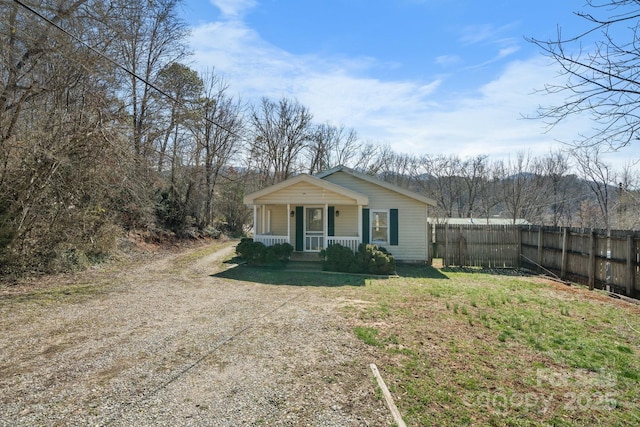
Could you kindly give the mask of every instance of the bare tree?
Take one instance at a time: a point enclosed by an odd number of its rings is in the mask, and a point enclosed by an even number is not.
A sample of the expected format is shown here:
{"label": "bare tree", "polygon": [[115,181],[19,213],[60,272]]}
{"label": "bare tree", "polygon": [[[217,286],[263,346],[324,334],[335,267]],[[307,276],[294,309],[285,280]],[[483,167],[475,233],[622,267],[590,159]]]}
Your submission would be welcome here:
{"label": "bare tree", "polygon": [[587,0],[588,11],[575,13],[591,27],[587,30],[575,35],[564,35],[559,28],[557,38],[549,40],[528,39],[558,64],[566,80],[560,84],[548,84],[542,91],[549,94],[562,94],[566,96],[563,104],[541,107],[538,115],[552,126],[571,116],[587,113],[597,125],[594,134],[584,135],[575,144],[587,146],[602,144],[616,149],[630,144],[638,139],[640,96],[640,81],[637,71],[640,67],[640,55],[637,47],[640,36],[640,2],[633,0]]}
{"label": "bare tree", "polygon": [[122,80],[126,82],[127,108],[131,116],[132,127],[131,134],[133,148],[143,165],[150,159],[153,151],[152,125],[155,119],[154,115],[161,106],[153,105],[154,89],[146,83],[156,84],[160,72],[169,64],[180,61],[187,53],[185,42],[187,31],[186,25],[178,16],[178,7],[181,0],[113,0],[104,12],[104,21],[112,23],[111,30],[115,32],[116,41],[112,44],[113,55],[119,61],[133,74],[122,73]]}
{"label": "bare tree", "polygon": [[505,216],[514,222],[519,219],[523,218],[535,223],[540,223],[545,204],[544,200],[545,198],[543,180],[540,173],[539,164],[532,159],[530,155],[521,152],[516,155],[515,159],[510,159],[505,162],[497,162],[497,168],[500,179],[501,199],[503,203]]}
{"label": "bare tree", "polygon": [[365,142],[360,147],[358,151],[355,163],[355,168],[361,172],[374,176],[380,172],[381,168],[381,163],[380,159],[383,155],[383,152],[387,152],[391,151],[389,147],[384,145],[378,144],[371,142]]}
{"label": "bare tree", "polygon": [[498,162],[488,162],[481,175],[483,175],[482,182],[478,190],[478,203],[474,206],[479,206],[479,217],[486,218],[491,218],[492,216],[497,214],[497,208],[502,201],[500,193],[500,177],[502,163]]}
{"label": "bare tree", "polygon": [[249,120],[252,128],[253,137],[249,145],[250,156],[254,165],[260,172],[263,177],[262,185],[274,184],[288,178],[301,170],[301,156],[312,136],[311,130],[312,116],[308,109],[297,101],[283,98],[276,102],[272,101],[267,98],[262,98],[260,104],[251,108]]}
{"label": "bare tree", "polygon": [[[204,171],[204,208],[203,225],[211,225],[214,220],[215,210],[214,202],[218,181],[225,168],[229,168],[234,157],[238,154],[241,147],[240,143],[245,131],[245,126],[241,102],[226,95],[227,85],[212,69],[204,73],[205,92],[200,102],[200,111],[205,120],[200,121],[195,135],[202,152],[202,160]],[[233,172],[234,178],[238,176],[237,172]],[[240,209],[237,205],[235,209]]]}
{"label": "bare tree", "polygon": [[464,204],[464,209],[461,216],[468,217],[473,217],[477,201],[481,193],[482,187],[487,185],[487,162],[488,156],[484,155],[479,155],[463,161],[461,170],[462,176],[461,176],[464,187],[461,197]]}
{"label": "bare tree", "polygon": [[640,176],[637,171],[635,164],[627,163],[623,168],[619,176],[618,196],[616,201],[617,227],[621,229],[636,229],[640,228],[640,219],[637,213],[640,212]]}
{"label": "bare tree", "polygon": [[571,224],[571,201],[577,196],[570,194],[568,183],[566,176],[570,168],[567,154],[558,151],[553,151],[540,159],[538,168],[544,181],[543,190],[548,195],[545,197],[551,225],[558,227],[562,225],[567,226]]}
{"label": "bare tree", "polygon": [[352,129],[347,130],[344,126],[337,127],[329,124],[320,124],[315,127],[307,147],[308,165],[308,173],[313,174],[340,165],[349,166],[352,160],[357,154],[360,147],[358,140],[357,133]]}
{"label": "bare tree", "polygon": [[422,192],[438,202],[439,215],[449,218],[460,216],[460,206],[462,191],[463,190],[461,177],[463,168],[461,159],[456,155],[447,156],[443,155],[432,156],[426,155],[419,159],[416,175],[416,183]]}
{"label": "bare tree", "polygon": [[384,155],[380,158],[381,169],[377,174],[379,178],[400,187],[408,189],[412,187],[415,172],[418,167],[419,159],[412,155],[390,151],[388,152],[383,152]]}
{"label": "bare tree", "polygon": [[616,174],[610,165],[602,160],[602,147],[598,145],[595,146],[579,148],[572,151],[571,154],[576,163],[577,168],[585,183],[591,191],[596,200],[599,211],[597,226],[601,228],[611,229],[612,223],[611,207],[612,205],[612,189],[616,189]]}

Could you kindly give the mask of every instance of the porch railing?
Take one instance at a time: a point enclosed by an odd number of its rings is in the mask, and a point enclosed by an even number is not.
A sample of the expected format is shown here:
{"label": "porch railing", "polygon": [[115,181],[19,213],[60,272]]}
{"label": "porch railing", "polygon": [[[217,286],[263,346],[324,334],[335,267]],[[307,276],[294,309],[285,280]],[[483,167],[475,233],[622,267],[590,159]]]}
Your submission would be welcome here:
{"label": "porch railing", "polygon": [[254,241],[263,243],[266,246],[272,246],[276,244],[289,243],[288,236],[284,235],[285,236],[273,235],[254,235]]}
{"label": "porch railing", "polygon": [[[354,252],[356,252],[360,241],[360,237],[355,237],[327,236],[327,245],[338,244],[343,246],[348,247]],[[262,242],[266,246],[272,246],[276,244],[290,243],[286,235],[282,236],[276,235],[265,235],[259,234],[254,236],[254,241],[258,242]]]}
{"label": "porch railing", "polygon": [[360,241],[359,237],[346,237],[334,236],[330,236],[326,239],[328,240],[328,245],[339,244],[343,246],[348,247],[354,252],[356,252]]}

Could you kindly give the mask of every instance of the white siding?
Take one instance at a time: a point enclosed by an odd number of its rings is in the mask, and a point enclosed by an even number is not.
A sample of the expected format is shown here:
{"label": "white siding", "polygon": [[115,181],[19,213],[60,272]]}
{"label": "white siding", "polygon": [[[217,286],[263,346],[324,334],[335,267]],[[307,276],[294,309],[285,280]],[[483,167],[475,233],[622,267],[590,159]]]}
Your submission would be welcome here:
{"label": "white siding", "polygon": [[[287,235],[287,218],[288,214],[286,205],[265,205],[257,207],[257,213],[258,221],[257,219],[258,229],[255,230],[256,234],[267,234],[285,236]],[[292,218],[292,227],[294,227],[295,223]],[[264,212],[264,223],[263,220],[263,210]]]}
{"label": "white siding", "polygon": [[270,205],[266,208],[271,210],[271,234],[276,235],[287,235],[287,216],[286,205]]}
{"label": "white siding", "polygon": [[339,216],[335,217],[334,226],[335,224],[335,236],[353,237],[358,236],[358,232],[357,228],[358,224],[358,210],[357,206],[336,205],[335,210],[340,212]]}
{"label": "white siding", "polygon": [[[427,233],[426,229],[427,215],[426,204],[401,194],[358,178],[343,172],[337,172],[323,179],[354,191],[365,194],[369,197],[369,205],[364,207],[371,209],[398,209],[399,237],[399,246],[383,245],[387,250],[392,253],[397,260],[406,261],[427,261]],[[354,221],[357,225],[357,209],[355,209]],[[338,223],[336,220],[336,234],[340,234],[338,230]],[[342,219],[342,209],[338,219]]]}

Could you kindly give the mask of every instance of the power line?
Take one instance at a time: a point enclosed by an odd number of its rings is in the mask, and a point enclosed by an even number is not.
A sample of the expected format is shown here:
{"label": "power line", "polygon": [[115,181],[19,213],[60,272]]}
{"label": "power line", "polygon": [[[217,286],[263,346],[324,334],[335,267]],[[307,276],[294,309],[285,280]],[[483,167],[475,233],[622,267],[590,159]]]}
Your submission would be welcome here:
{"label": "power line", "polygon": [[[105,59],[132,77],[142,82],[151,88],[180,106],[185,108],[189,108],[184,103],[161,89],[154,84],[130,70],[126,67],[84,41],[75,35],[66,30],[53,21],[31,7],[18,0],[12,0],[22,7],[65,34],[70,37],[101,57]],[[222,130],[223,130],[236,137],[242,139],[242,137],[230,129],[214,121],[201,114],[201,118]]]}

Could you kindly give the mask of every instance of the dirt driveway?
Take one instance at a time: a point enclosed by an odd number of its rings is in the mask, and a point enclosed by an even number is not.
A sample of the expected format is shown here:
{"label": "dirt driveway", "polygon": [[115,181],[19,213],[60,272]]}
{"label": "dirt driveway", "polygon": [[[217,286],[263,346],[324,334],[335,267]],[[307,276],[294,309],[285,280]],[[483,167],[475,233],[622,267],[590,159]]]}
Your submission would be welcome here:
{"label": "dirt driveway", "polygon": [[127,271],[95,271],[78,275],[64,291],[59,285],[28,290],[0,288],[0,426],[87,426],[240,426],[255,425],[278,426],[332,426],[391,425],[391,419],[382,401],[378,399],[368,364],[374,362],[367,348],[340,319],[332,293],[321,288],[271,285],[222,279],[213,275],[229,266],[221,262],[233,252],[232,244],[218,244],[211,248],[195,248],[175,254],[165,254]]}

